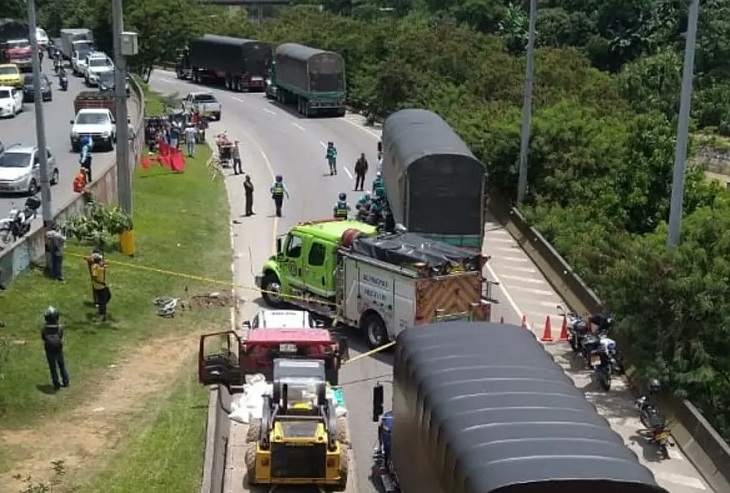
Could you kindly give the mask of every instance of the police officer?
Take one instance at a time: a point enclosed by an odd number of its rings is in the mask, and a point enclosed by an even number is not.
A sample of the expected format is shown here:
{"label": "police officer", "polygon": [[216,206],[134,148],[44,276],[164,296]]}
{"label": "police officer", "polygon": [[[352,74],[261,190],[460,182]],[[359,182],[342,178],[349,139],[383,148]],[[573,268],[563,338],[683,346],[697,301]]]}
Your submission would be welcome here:
{"label": "police officer", "polygon": [[333,210],[334,218],[339,219],[348,219],[349,213],[351,209],[347,201],[347,197],[345,193],[339,193],[338,200],[335,204]]}
{"label": "police officer", "polygon": [[286,187],[283,182],[283,177],[280,175],[276,175],[274,183],[270,189],[271,194],[275,204],[277,217],[282,217],[281,209],[282,207],[284,196],[289,200],[289,193]]}
{"label": "police officer", "polygon": [[383,196],[385,196],[385,185],[381,170],[376,173],[376,177],[372,184],[372,188],[373,192],[376,196],[380,193]]}
{"label": "police officer", "polygon": [[58,311],[54,306],[49,306],[44,313],[45,322],[41,334],[54,390],[58,391],[62,387],[69,387],[69,376],[66,368],[63,350],[63,329],[59,323],[60,316]]}

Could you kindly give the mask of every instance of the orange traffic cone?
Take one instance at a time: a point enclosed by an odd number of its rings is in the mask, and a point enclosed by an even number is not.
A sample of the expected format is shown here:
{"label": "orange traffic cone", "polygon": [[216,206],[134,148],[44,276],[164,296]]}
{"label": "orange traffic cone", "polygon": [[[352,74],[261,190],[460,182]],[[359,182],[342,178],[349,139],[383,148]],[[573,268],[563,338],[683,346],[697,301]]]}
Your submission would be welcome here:
{"label": "orange traffic cone", "polygon": [[561,330],[559,338],[560,341],[567,341],[569,337],[567,327],[567,317],[563,315],[563,318]]}
{"label": "orange traffic cone", "polygon": [[522,320],[522,327],[523,329],[527,329],[529,330],[527,323],[526,315],[523,315]]}
{"label": "orange traffic cone", "polygon": [[544,331],[542,336],[541,339],[542,342],[551,342],[553,341],[552,334],[551,321],[549,316],[547,316],[546,319]]}
{"label": "orange traffic cone", "polygon": [[500,324],[504,324],[504,318],[502,315],[500,318]]}

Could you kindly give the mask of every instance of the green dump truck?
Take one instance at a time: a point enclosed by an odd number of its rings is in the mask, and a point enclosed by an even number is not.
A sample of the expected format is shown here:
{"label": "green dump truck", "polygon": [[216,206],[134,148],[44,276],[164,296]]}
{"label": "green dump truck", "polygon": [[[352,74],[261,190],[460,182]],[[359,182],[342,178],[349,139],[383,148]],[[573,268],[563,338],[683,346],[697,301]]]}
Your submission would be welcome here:
{"label": "green dump truck", "polygon": [[297,105],[297,112],[307,117],[329,115],[344,116],[346,111],[345,104],[346,90],[345,61],[339,54],[292,43],[286,43],[277,47],[270,65],[265,91],[267,96],[283,104]]}

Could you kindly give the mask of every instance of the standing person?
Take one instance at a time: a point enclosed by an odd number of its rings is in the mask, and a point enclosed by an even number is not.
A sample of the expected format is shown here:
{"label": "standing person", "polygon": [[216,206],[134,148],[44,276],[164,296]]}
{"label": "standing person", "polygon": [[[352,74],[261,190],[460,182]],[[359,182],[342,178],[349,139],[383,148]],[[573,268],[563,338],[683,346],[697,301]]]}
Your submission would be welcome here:
{"label": "standing person", "polygon": [[169,145],[177,150],[179,145],[180,130],[176,121],[170,125],[169,130]]}
{"label": "standing person", "polygon": [[364,152],[360,156],[355,164],[354,169],[356,176],[355,191],[363,191],[365,178],[369,166]]}
{"label": "standing person", "polygon": [[326,158],[328,162],[330,172],[330,176],[337,175],[336,163],[337,155],[337,150],[333,142],[328,142],[326,153]]}
{"label": "standing person", "polygon": [[92,299],[94,307],[98,307],[97,293],[93,286],[92,267],[94,265],[96,257],[103,259],[103,256],[101,250],[97,248],[93,248],[91,255],[86,258],[87,266],[91,282],[92,282]]}
{"label": "standing person", "polygon": [[231,148],[231,157],[233,161],[233,170],[235,175],[243,174],[239,146],[239,141],[235,140],[233,145]]}
{"label": "standing person", "polygon": [[66,237],[60,230],[57,223],[54,222],[49,231],[45,234],[49,243],[51,259],[51,276],[54,280],[64,282],[63,267],[64,248],[66,240]]}
{"label": "standing person", "polygon": [[196,146],[197,128],[193,124],[189,124],[185,129],[184,134],[185,138],[188,157],[194,157],[195,153]]}
{"label": "standing person", "polygon": [[347,197],[345,193],[339,193],[338,199],[333,208],[333,217],[336,219],[342,219],[347,220],[351,209],[347,201]]}
{"label": "standing person", "polygon": [[59,322],[60,315],[57,309],[49,305],[44,314],[45,323],[41,332],[41,337],[44,344],[44,349],[54,390],[58,391],[62,387],[68,387],[70,383],[68,373],[66,368],[63,350],[63,329]]}
{"label": "standing person", "polygon": [[91,173],[92,158],[91,153],[93,145],[93,142],[90,136],[85,136],[83,141],[82,146],[80,157],[80,163],[82,167],[86,170],[87,178],[87,183],[92,183],[92,171]]}
{"label": "standing person", "polygon": [[275,204],[276,212],[276,217],[282,217],[282,207],[284,196],[289,200],[289,193],[286,187],[283,182],[283,178],[280,174],[275,177],[275,181],[270,190],[273,199]]}
{"label": "standing person", "polygon": [[254,188],[250,175],[246,174],[244,181],[245,201],[245,216],[249,217],[250,216],[255,214],[252,210],[253,204],[253,198]]}
{"label": "standing person", "polygon": [[95,254],[91,256],[93,261],[91,268],[92,287],[95,293],[95,298],[97,305],[100,321],[106,321],[107,315],[107,305],[111,299],[111,293],[106,280],[106,265],[101,255],[99,254]]}

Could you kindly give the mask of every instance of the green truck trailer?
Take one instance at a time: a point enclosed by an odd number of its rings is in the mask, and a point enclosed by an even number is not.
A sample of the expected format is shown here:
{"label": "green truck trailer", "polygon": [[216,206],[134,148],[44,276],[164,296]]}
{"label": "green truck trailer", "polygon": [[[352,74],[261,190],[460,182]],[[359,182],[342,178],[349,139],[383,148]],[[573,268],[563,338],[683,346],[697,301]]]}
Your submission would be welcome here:
{"label": "green truck trailer", "polygon": [[308,117],[330,115],[343,117],[346,111],[345,104],[346,91],[345,68],[345,61],[339,54],[292,43],[286,43],[277,47],[269,67],[269,75],[266,82],[266,96],[283,104],[296,105],[298,113]]}

